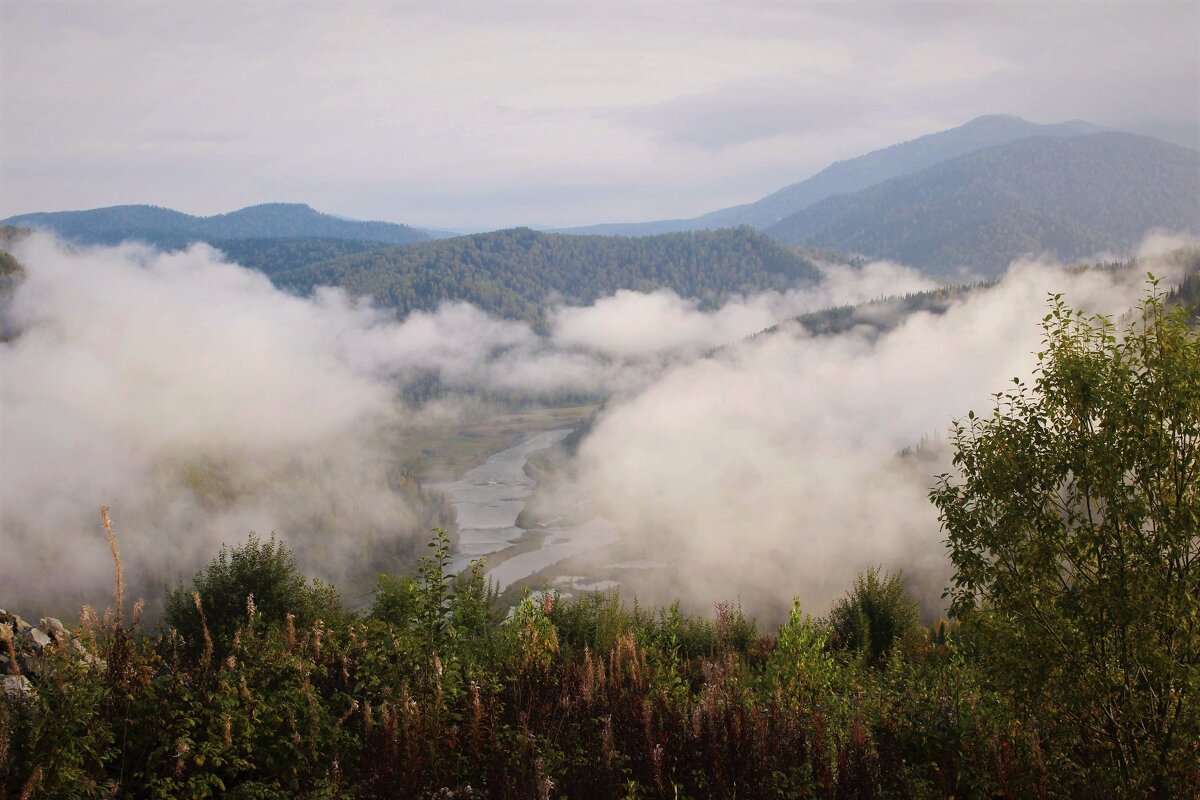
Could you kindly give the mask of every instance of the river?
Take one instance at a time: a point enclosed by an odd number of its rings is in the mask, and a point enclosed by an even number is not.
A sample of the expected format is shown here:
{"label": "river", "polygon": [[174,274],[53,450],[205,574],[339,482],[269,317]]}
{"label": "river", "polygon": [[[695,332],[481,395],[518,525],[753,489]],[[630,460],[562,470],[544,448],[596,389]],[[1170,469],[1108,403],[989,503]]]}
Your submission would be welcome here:
{"label": "river", "polygon": [[518,581],[535,575],[573,556],[614,543],[620,538],[615,526],[601,517],[575,526],[547,526],[534,534],[514,525],[535,487],[537,482],[525,472],[526,461],[530,455],[555,445],[570,433],[569,428],[536,434],[518,445],[493,455],[483,464],[464,473],[458,481],[431,484],[430,488],[444,493],[455,506],[459,528],[459,542],[449,568],[456,572],[466,569],[475,558],[488,557],[489,567],[486,574],[503,591]]}

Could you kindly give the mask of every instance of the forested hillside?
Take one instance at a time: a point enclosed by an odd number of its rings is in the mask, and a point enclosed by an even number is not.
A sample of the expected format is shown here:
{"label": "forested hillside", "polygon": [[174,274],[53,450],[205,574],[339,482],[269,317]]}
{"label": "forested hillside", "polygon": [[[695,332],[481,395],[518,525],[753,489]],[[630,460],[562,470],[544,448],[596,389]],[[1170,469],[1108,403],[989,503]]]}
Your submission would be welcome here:
{"label": "forested hillside", "polygon": [[989,274],[998,274],[1019,256],[1047,252],[1066,260],[1086,258],[1102,252],[1128,252],[1149,229],[1200,230],[1200,152],[1120,132],[1068,138],[1037,137],[974,153],[856,193],[830,198],[776,224],[766,231],[784,242],[813,244],[892,259],[940,272],[964,266]]}
{"label": "forested hillside", "polygon": [[14,274],[20,270],[20,265],[8,250],[13,245],[30,232],[28,230],[5,225],[0,227],[0,276],[8,276]]}
{"label": "forested hillside", "polygon": [[546,234],[523,228],[453,238],[409,247],[390,247],[274,274],[275,281],[283,287],[306,292],[319,285],[339,285],[354,295],[371,295],[377,303],[404,313],[418,309],[432,309],[444,300],[464,300],[502,317],[540,322],[546,302],[555,296],[570,304],[587,304],[621,289],[645,291],[666,288],[712,309],[734,294],[786,289],[819,278],[819,270],[802,255],[747,227],[733,229],[633,238]]}
{"label": "forested hillside", "polygon": [[961,126],[890,146],[858,157],[836,162],[807,180],[783,188],[754,203],[711,213],[697,219],[709,227],[734,224],[748,224],[763,229],[825,198],[857,191],[903,175],[907,175],[966,154],[1032,137],[1068,137],[1101,132],[1102,128],[1080,120],[1042,126],[1013,116],[989,115],[977,118]]}
{"label": "forested hillside", "polygon": [[835,163],[807,179],[784,187],[755,202],[718,210],[694,218],[640,223],[601,225],[570,229],[572,233],[647,235],[672,231],[710,229],[746,224],[764,229],[797,212],[829,197],[857,191],[975,151],[1035,136],[1074,136],[1100,132],[1102,128],[1083,121],[1044,125],[1005,115],[987,115],[972,120],[958,127],[923,136]]}
{"label": "forested hillside", "polygon": [[[861,304],[832,307],[804,314],[761,331],[755,337],[768,335],[797,326],[811,336],[836,336],[855,330],[863,334],[877,335],[893,329],[915,313],[943,314],[954,304],[977,292],[986,291],[997,284],[998,278],[973,284],[954,284],[932,290],[880,298]],[[1179,285],[1169,290],[1165,296],[1169,305],[1181,304],[1196,313],[1200,304],[1200,249],[1184,247],[1162,258],[1160,264],[1179,270]],[[1136,262],[1128,261],[1074,267],[1073,270],[1103,269],[1121,270],[1136,266]]]}
{"label": "forested hillside", "polygon": [[757,335],[773,333],[783,327],[797,325],[813,336],[837,336],[853,329],[874,334],[882,333],[894,328],[908,317],[919,312],[942,314],[956,301],[962,299],[969,293],[986,289],[991,283],[949,286],[929,291],[912,293],[901,296],[881,298],[867,303],[834,307],[802,315],[768,329]]}
{"label": "forested hillside", "polygon": [[208,243],[223,252],[229,261],[263,272],[269,275],[282,271],[299,269],[310,265],[391,246],[381,242],[333,238],[303,238],[258,238],[223,240],[214,240]]}
{"label": "forested hillside", "polygon": [[63,238],[78,244],[113,244],[132,239],[168,249],[181,248],[194,241],[212,242],[237,239],[318,237],[400,244],[429,240],[427,235],[411,227],[387,222],[349,220],[318,212],[304,204],[274,203],[248,207],[233,212],[206,217],[193,216],[170,209],[147,205],[129,205],[77,211],[24,214],[3,221],[9,224],[53,231]]}

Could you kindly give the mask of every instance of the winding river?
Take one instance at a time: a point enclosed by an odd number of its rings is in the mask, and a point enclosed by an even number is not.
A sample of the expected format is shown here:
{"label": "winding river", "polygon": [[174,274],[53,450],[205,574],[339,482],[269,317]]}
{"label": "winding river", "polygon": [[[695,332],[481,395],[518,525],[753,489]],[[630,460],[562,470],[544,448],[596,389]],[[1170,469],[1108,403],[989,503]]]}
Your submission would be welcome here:
{"label": "winding river", "polygon": [[[514,523],[533,492],[537,482],[524,471],[528,457],[561,441],[571,432],[568,428],[538,434],[513,447],[495,454],[483,464],[464,473],[458,481],[433,484],[429,487],[444,493],[455,505],[459,527],[459,543],[449,568],[456,572],[467,568],[474,559],[487,557],[489,565],[486,575],[497,583],[501,591],[575,555],[614,543],[620,538],[615,526],[605,519],[594,519],[580,525],[559,527],[549,525],[536,533],[528,533]],[[534,548],[527,545],[539,538],[540,542]]]}

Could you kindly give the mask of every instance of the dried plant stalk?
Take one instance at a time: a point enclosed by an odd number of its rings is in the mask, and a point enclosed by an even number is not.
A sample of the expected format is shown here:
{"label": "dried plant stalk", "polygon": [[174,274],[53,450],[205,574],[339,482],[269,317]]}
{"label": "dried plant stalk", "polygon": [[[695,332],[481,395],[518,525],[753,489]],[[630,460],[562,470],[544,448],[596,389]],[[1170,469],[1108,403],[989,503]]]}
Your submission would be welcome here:
{"label": "dried plant stalk", "polygon": [[15,649],[13,632],[7,624],[0,627],[0,637],[5,643],[8,655],[8,670],[11,675],[20,675],[20,670],[18,665],[17,654]]}
{"label": "dried plant stalk", "polygon": [[112,526],[108,506],[101,506],[100,511],[104,532],[109,545],[114,563],[115,579],[115,623],[120,625],[123,605],[123,575],[121,561],[115,535]]}
{"label": "dried plant stalk", "polygon": [[202,665],[206,672],[211,664],[213,652],[213,642],[207,625],[202,603],[201,597],[199,592],[193,592],[192,597],[194,605],[200,617],[201,624],[205,647],[202,659]]}
{"label": "dried plant stalk", "polygon": [[20,800],[29,800],[40,783],[44,774],[43,766],[39,763],[31,773],[24,786],[20,795]]}

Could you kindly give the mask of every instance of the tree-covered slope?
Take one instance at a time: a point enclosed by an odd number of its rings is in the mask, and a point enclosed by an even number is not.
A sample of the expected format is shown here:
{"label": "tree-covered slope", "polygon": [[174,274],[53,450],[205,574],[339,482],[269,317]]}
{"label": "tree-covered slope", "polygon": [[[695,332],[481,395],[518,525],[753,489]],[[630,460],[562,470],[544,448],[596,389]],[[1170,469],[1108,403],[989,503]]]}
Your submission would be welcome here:
{"label": "tree-covered slope", "polygon": [[833,164],[810,178],[787,186],[755,202],[718,210],[695,218],[624,224],[602,225],[572,229],[568,232],[628,235],[650,235],[664,232],[728,227],[744,224],[764,229],[797,212],[829,197],[854,192],[972,152],[1031,137],[1050,136],[1074,136],[1100,132],[1103,128],[1081,121],[1042,125],[1006,115],[989,115],[977,118],[958,127],[920,137]]}
{"label": "tree-covered slope", "polygon": [[[862,335],[875,336],[891,331],[914,315],[920,313],[939,315],[975,293],[988,291],[1002,280],[994,278],[977,283],[949,285],[935,289],[879,298],[859,304],[830,307],[803,314],[760,331],[749,338],[773,335],[782,331],[799,328],[811,336],[840,336],[853,330]],[[1166,291],[1167,304],[1172,306],[1178,304],[1190,308],[1194,316],[1200,312],[1200,248],[1184,247],[1156,258],[1155,272],[1162,270],[1178,275],[1179,284]],[[1134,269],[1139,275],[1148,272],[1135,259],[1124,262],[1107,262],[1070,267],[1070,271],[1091,270]]]}
{"label": "tree-covered slope", "polygon": [[1100,252],[1128,252],[1149,229],[1200,230],[1200,153],[1153,139],[1118,132],[1068,138],[1036,137],[981,151],[852,194],[827,199],[770,227],[767,232],[781,241],[831,247],[875,257],[886,257],[933,270],[948,270],[964,265],[988,274],[999,274],[1013,259],[1026,254],[1048,253],[1066,260],[1086,258]]}
{"label": "tree-covered slope", "polygon": [[258,238],[329,238],[402,244],[426,241],[430,236],[408,226],[385,222],[348,220],[319,212],[304,204],[274,203],[244,208],[234,212],[206,217],[193,216],[169,209],[146,205],[129,205],[77,211],[24,214],[3,221],[9,224],[49,230],[70,241],[81,244],[113,244],[130,239],[142,241],[164,248],[178,248],[194,241],[212,241]]}
{"label": "tree-covered slope", "polygon": [[332,238],[297,237],[293,238],[262,238],[219,240],[211,240],[210,244],[224,253],[227,260],[271,275],[281,271],[299,269],[309,265],[392,246],[379,242]]}
{"label": "tree-covered slope", "polygon": [[1081,120],[1043,126],[1012,116],[990,115],[977,118],[959,127],[924,136],[833,164],[807,180],[783,188],[754,203],[710,213],[697,218],[706,227],[747,223],[762,230],[798,211],[826,198],[857,191],[980,150],[1032,137],[1063,137],[1100,132],[1101,128]]}
{"label": "tree-covered slope", "polygon": [[14,245],[31,232],[29,230],[6,225],[0,225],[0,280],[16,274],[20,272],[21,267],[9,250]]}
{"label": "tree-covered slope", "polygon": [[407,247],[390,247],[274,274],[278,285],[304,292],[318,285],[339,285],[354,295],[371,295],[379,305],[395,308],[400,312],[433,308],[445,300],[466,300],[494,314],[516,319],[540,320],[544,303],[555,296],[570,304],[587,304],[621,289],[648,291],[665,288],[712,308],[733,294],[788,288],[820,278],[818,270],[800,254],[747,227],[635,238],[545,234],[523,228],[459,237]]}

